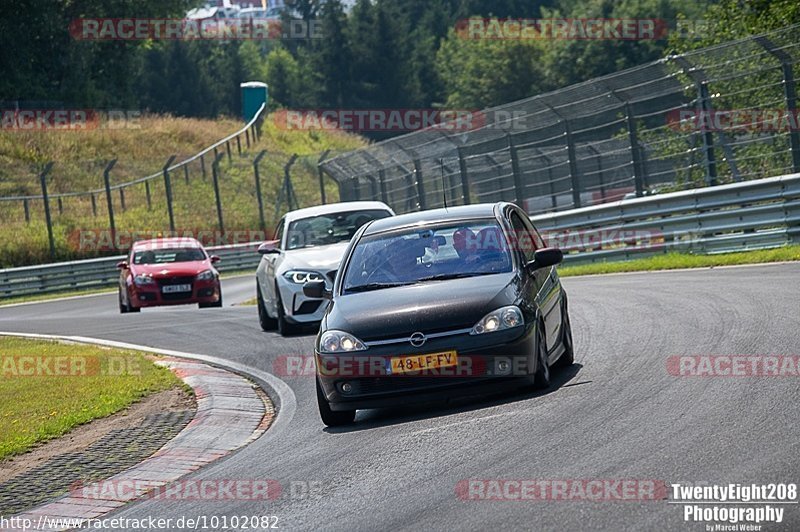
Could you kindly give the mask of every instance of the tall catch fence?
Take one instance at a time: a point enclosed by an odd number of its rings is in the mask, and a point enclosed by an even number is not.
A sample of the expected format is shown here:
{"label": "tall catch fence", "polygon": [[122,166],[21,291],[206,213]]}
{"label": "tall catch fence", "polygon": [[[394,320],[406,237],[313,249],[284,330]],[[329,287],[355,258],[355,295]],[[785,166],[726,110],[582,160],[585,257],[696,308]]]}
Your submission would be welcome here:
{"label": "tall catch fence", "polygon": [[328,159],[319,166],[323,172],[340,183],[342,199],[382,199],[399,212],[481,202],[515,201],[532,214],[566,210],[648,195],[800,172],[800,149],[796,89],[796,64],[800,58],[800,25],[792,25],[770,33],[684,53],[562,89],[473,114],[471,128],[451,124],[412,133]]}

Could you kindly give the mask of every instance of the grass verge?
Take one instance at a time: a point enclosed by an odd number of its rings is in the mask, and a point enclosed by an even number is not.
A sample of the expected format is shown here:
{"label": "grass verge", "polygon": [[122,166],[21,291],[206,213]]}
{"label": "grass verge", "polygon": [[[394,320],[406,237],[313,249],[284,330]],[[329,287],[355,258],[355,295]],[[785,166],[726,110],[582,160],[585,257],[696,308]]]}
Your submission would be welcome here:
{"label": "grass verge", "polygon": [[564,277],[586,275],[628,272],[683,269],[778,262],[800,261],[800,245],[793,245],[772,249],[705,255],[672,253],[635,260],[616,262],[605,262],[571,266],[567,265],[559,267],[559,276]]}
{"label": "grass verge", "polygon": [[26,451],[38,443],[62,436],[77,426],[115,413],[150,394],[184,385],[169,369],[156,366],[142,354],[93,346],[9,337],[0,337],[0,460]]}

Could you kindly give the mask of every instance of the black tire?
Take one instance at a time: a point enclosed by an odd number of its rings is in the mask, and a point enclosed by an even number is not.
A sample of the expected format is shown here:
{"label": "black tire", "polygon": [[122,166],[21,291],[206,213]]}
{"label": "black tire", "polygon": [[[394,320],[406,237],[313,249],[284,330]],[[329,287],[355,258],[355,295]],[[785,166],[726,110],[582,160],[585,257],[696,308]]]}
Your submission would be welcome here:
{"label": "black tire", "polygon": [[276,285],[276,302],[278,319],[277,317],[277,324],[278,332],[283,336],[289,336],[297,333],[299,329],[299,326],[288,321],[285,315],[282,301],[279,290]]}
{"label": "black tire", "polygon": [[562,321],[562,344],[564,348],[564,351],[556,363],[556,366],[561,367],[566,367],[571,366],[574,362],[574,348],[571,325],[568,310],[568,305],[566,295],[565,293],[563,296]]}
{"label": "black tire", "polygon": [[263,331],[272,331],[276,329],[278,325],[277,320],[268,315],[260,288],[257,281],[256,289],[257,293],[257,302],[259,322]]}
{"label": "black tire", "polygon": [[128,313],[128,307],[127,305],[123,303],[122,292],[121,290],[118,291],[119,309],[121,314],[125,314]]}
{"label": "black tire", "polygon": [[544,325],[540,322],[537,328],[537,368],[533,376],[533,384],[536,389],[547,389],[550,385],[550,370],[548,362],[546,342],[544,331]]}
{"label": "black tire", "polygon": [[325,397],[320,384],[318,380],[315,378],[318,403],[320,416],[324,424],[330,427],[341,426],[353,423],[355,418],[355,410],[341,411],[335,411],[331,410],[329,403]]}

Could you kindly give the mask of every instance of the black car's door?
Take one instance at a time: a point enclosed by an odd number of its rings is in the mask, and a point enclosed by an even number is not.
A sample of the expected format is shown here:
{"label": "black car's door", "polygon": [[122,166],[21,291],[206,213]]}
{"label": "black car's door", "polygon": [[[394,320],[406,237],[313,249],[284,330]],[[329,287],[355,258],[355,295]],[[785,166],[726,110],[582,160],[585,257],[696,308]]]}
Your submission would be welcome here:
{"label": "black car's door", "polygon": [[[560,299],[560,284],[555,273],[555,267],[545,267],[537,270],[531,275],[535,292],[532,296],[541,310],[544,319],[546,336],[547,349],[552,350],[558,342],[561,324]],[[515,239],[521,255],[526,262],[532,261],[536,250],[544,247],[542,240],[529,221],[524,213],[512,208],[509,213],[509,218],[512,227],[515,232]]]}

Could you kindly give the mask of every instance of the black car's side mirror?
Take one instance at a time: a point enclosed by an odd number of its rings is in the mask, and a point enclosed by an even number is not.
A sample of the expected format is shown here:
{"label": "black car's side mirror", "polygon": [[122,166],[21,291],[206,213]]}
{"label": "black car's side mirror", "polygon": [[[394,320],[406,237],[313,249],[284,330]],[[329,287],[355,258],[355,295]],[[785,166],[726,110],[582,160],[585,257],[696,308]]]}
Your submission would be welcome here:
{"label": "black car's side mirror", "polygon": [[305,296],[310,298],[317,299],[330,299],[332,295],[331,291],[326,290],[325,285],[325,281],[319,280],[321,281],[312,281],[306,282],[303,286],[303,292]]}
{"label": "black car's side mirror", "polygon": [[535,252],[533,261],[530,261],[527,265],[527,269],[531,272],[535,271],[539,269],[556,265],[563,261],[563,252],[557,248],[543,248]]}

